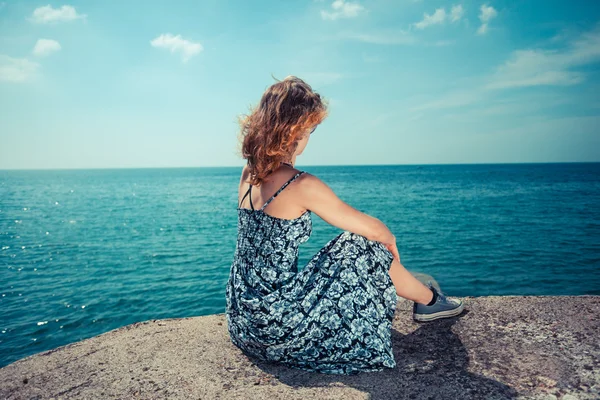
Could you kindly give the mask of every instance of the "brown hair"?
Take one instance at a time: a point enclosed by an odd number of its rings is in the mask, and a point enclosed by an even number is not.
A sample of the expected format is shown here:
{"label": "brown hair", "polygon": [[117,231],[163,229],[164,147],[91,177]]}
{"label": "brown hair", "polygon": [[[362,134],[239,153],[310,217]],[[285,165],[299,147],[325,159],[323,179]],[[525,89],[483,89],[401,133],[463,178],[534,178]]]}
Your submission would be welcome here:
{"label": "brown hair", "polygon": [[263,181],[265,177],[278,168],[281,163],[290,159],[297,147],[299,140],[311,129],[322,122],[328,114],[326,102],[319,94],[313,91],[310,85],[295,76],[289,76],[267,88],[262,97],[258,106],[251,110],[249,115],[239,116],[241,149],[241,156],[247,160],[250,171],[250,184],[256,185]]}

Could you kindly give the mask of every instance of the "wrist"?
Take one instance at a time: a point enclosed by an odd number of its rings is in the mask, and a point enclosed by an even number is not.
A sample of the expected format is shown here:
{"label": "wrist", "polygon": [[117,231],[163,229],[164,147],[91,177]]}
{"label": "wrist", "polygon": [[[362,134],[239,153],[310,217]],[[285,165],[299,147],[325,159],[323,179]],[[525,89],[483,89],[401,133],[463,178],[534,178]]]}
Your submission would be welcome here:
{"label": "wrist", "polygon": [[379,242],[387,244],[391,244],[395,243],[395,237],[389,229],[382,223],[382,227],[377,231],[376,238],[378,238],[374,240],[380,241]]}

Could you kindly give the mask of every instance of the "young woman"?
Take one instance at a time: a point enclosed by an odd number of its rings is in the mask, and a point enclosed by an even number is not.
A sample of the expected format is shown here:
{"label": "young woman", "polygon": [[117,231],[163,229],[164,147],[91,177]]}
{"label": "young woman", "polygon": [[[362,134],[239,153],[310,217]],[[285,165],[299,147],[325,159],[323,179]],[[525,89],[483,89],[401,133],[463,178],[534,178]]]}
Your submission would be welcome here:
{"label": "young woman", "polygon": [[[231,341],[249,356],[299,369],[332,374],[354,374],[364,371],[378,371],[396,366],[391,344],[391,327],[398,296],[414,301],[413,318],[420,322],[459,315],[463,309],[463,301],[447,298],[428,281],[427,287],[405,269],[401,262],[394,235],[380,220],[359,211],[339,199],[327,185],[314,175],[295,168],[296,157],[304,151],[311,135],[327,115],[327,109],[319,94],[300,78],[289,76],[267,88],[257,108],[241,119],[242,156],[247,160],[239,183],[238,230],[237,244],[226,290],[226,315]],[[311,235],[311,212],[344,231],[316,253],[302,270],[298,271],[298,247]]]}

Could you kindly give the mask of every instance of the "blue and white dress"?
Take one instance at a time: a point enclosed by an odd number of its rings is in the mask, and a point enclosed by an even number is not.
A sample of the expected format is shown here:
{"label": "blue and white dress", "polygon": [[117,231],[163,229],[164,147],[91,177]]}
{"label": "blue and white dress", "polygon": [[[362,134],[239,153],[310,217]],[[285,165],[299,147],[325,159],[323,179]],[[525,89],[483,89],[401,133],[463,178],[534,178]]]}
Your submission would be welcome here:
{"label": "blue and white dress", "polygon": [[[255,210],[250,199],[251,209],[238,208],[238,235],[236,248],[226,288],[226,315],[231,341],[248,356],[264,361],[270,361],[294,368],[322,373],[351,375],[366,371],[378,371],[396,366],[391,344],[391,326],[398,298],[388,271],[394,256],[382,243],[369,240],[363,236],[345,231],[334,238],[313,256],[303,270],[298,271],[298,247],[309,239],[312,229],[311,210],[294,219],[279,219],[262,211],[282,190],[305,171],[300,171],[289,180],[260,209]],[[251,192],[251,185],[246,195]]]}

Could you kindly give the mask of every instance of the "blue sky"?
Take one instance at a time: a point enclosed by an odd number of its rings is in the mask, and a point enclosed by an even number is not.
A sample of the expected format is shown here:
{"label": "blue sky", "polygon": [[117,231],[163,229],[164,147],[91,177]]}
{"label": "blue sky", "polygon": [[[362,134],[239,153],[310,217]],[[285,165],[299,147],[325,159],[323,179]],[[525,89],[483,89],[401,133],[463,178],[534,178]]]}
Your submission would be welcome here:
{"label": "blue sky", "polygon": [[29,1],[0,1],[0,169],[233,166],[245,164],[237,152],[238,125],[235,118],[257,103],[266,87],[290,74],[302,77],[329,101],[330,116],[315,132],[297,165],[471,163],[600,161],[600,1],[453,1],[415,0],[299,1],[176,1],[125,2],[104,0],[52,3]]}

